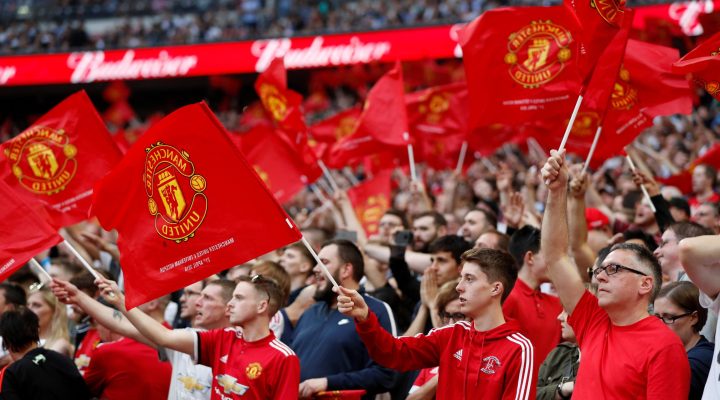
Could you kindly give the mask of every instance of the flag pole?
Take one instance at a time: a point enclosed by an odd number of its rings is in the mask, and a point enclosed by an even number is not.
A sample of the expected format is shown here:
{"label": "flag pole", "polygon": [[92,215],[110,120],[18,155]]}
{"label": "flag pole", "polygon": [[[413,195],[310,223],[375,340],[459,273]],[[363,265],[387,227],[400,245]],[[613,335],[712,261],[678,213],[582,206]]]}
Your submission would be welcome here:
{"label": "flag pole", "polygon": [[334,192],[339,190],[339,187],[325,164],[322,160],[317,160],[318,165],[321,169],[323,173],[323,174],[329,182]]}
{"label": "flag pole", "polygon": [[103,279],[88,262],[85,258],[83,258],[79,252],[67,240],[63,240],[62,244],[73,254],[75,258],[77,258],[86,270],[96,279]]}
{"label": "flag pole", "polygon": [[464,163],[464,160],[466,156],[468,145],[468,144],[467,140],[463,141],[459,156],[458,162],[456,168],[456,174],[459,175],[462,173],[462,167]]}
{"label": "flag pole", "polygon": [[310,187],[311,191],[320,199],[323,204],[324,204],[330,201],[315,184],[311,184]]}
{"label": "flag pole", "polygon": [[327,268],[324,263],[320,260],[318,255],[303,235],[302,237],[302,242],[310,252],[322,270],[325,275],[333,285],[334,287],[338,287],[338,284],[332,276]]}
{"label": "flag pole", "polygon": [[602,128],[602,126],[598,126],[597,130],[587,157],[582,170],[581,174],[585,174],[589,166],[589,164],[592,158],[599,138],[601,134]]}
{"label": "flag pole", "polygon": [[360,183],[350,169],[350,167],[345,167],[342,169],[342,173],[346,176],[353,186],[356,186],[360,184]]}
{"label": "flag pole", "polygon": [[[648,192],[644,184],[641,184],[641,189],[644,195],[644,196],[649,203],[653,213],[656,213],[656,208],[652,202]],[[626,158],[633,173],[637,171],[633,161],[629,154],[626,157]]]}
{"label": "flag pole", "polygon": [[[82,257],[78,251],[67,240],[63,240],[62,244],[78,259],[86,270],[93,276],[95,280],[104,280],[104,278],[90,265],[86,259]],[[110,298],[114,298],[115,297],[114,293],[109,293],[107,296]]]}
{"label": "flag pole", "polygon": [[[30,268],[40,279],[42,284],[42,279],[43,277],[47,279],[48,281],[52,281],[52,277],[49,274],[34,258],[30,258],[28,262]],[[37,288],[43,287],[41,286]]]}
{"label": "flag pole", "polygon": [[411,180],[413,181],[417,181],[416,170],[415,166],[413,148],[411,143],[409,143],[409,133],[405,132],[403,135],[404,140],[408,142],[407,145],[409,161],[410,170],[411,174]]}
{"label": "flag pole", "polygon": [[573,126],[583,99],[582,93],[578,97],[576,104],[570,119],[566,128],[566,130],[562,139],[560,146],[557,151],[560,152],[564,149],[567,141],[571,132]]}

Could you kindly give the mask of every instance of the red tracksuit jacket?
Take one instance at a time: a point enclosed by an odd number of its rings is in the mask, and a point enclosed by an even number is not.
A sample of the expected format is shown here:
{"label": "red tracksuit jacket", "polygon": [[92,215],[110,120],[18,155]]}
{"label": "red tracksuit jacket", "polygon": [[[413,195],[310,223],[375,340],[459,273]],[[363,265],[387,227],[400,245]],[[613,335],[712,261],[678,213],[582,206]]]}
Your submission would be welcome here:
{"label": "red tracksuit jacket", "polygon": [[439,380],[436,395],[436,399],[472,399],[481,398],[485,400],[500,399],[526,400],[535,399],[536,376],[533,376],[533,347],[529,340],[518,332],[517,322],[510,321],[491,330],[483,332],[474,329],[471,322],[459,322],[442,328],[434,329],[427,335],[420,334],[414,337],[403,337],[395,338],[381,327],[374,313],[370,312],[366,322],[356,322],[356,330],[368,349],[370,356],[378,363],[383,366],[404,371],[439,366]]}

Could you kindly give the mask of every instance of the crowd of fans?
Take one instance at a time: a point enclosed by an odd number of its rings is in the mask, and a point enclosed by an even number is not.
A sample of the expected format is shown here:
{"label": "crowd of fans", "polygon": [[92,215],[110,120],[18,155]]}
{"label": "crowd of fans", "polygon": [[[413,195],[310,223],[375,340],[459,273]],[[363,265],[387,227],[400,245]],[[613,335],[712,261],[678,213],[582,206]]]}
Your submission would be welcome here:
{"label": "crowd of fans", "polygon": [[[559,3],[552,0],[479,0],[421,1],[399,0],[384,1],[362,0],[343,1],[337,0],[214,0],[198,1],[174,0],[136,1],[92,0],[79,1],[67,0],[50,0],[20,1],[16,0],[0,3],[0,54],[19,54],[186,44],[244,40],[259,38],[360,31],[423,25],[469,22],[482,12],[499,6],[546,5]],[[648,3],[641,0],[632,5]]]}
{"label": "crowd of fans", "polygon": [[[720,123],[718,102],[702,94],[692,115],[661,117],[627,149],[640,168],[634,174],[622,157],[611,159],[586,176],[581,174],[582,155],[550,156],[533,147],[504,146],[491,156],[476,160],[463,174],[418,165],[419,182],[412,182],[402,168],[394,169],[391,205],[378,222],[378,232],[366,236],[346,192],[367,173],[358,168],[331,172],[341,189],[333,194],[327,184],[329,203],[306,189],[285,206],[343,289],[342,303],[310,253],[298,242],[130,311],[124,309],[122,292],[111,280],[95,285],[91,276],[62,248],[54,248],[41,258],[55,281],[38,290],[38,277],[23,268],[0,287],[0,305],[14,300],[20,313],[0,318],[0,337],[14,332],[6,326],[17,319],[36,324],[40,347],[11,352],[4,362],[42,355],[49,362],[60,362],[49,350],[72,357],[91,395],[103,398],[208,398],[218,384],[238,388],[247,384],[217,379],[225,341],[236,340],[216,333],[229,326],[240,326],[249,338],[270,326],[275,350],[298,357],[287,360],[269,352],[264,379],[275,379],[270,372],[279,369],[299,374],[289,387],[287,373],[276,390],[298,390],[300,398],[310,398],[323,391],[342,390],[348,396],[419,399],[515,389],[511,376],[499,388],[481,379],[459,378],[452,371],[455,360],[489,351],[519,360],[496,365],[486,360],[477,368],[509,374],[517,361],[532,369],[532,384],[538,399],[569,398],[575,390],[605,390],[606,399],[652,389],[663,393],[660,397],[700,399],[712,363],[717,313],[701,307],[700,293],[718,294],[713,280],[704,278],[703,268],[712,271],[720,230],[718,171],[709,164],[694,167],[690,194],[657,181],[688,168],[719,141]],[[104,275],[123,284],[115,236],[90,221],[67,229],[73,241]],[[492,306],[501,311],[504,334],[532,343],[532,360],[491,340],[481,349],[471,345],[460,356],[438,346],[473,344],[438,328],[452,323],[454,335],[490,321]],[[606,343],[611,354],[647,368],[621,379],[612,360],[593,353],[597,338],[612,337],[617,319],[626,321],[630,298],[639,331],[620,330],[648,342],[628,349],[616,341]],[[483,313],[473,309],[469,265],[496,265],[484,273],[498,286]],[[243,314],[237,293],[255,287],[269,303],[253,320]],[[620,302],[618,284],[637,278],[638,293]],[[20,368],[35,368],[27,363],[12,363],[12,379],[4,378],[3,391],[20,381]],[[599,319],[609,334],[599,334],[578,315]],[[419,335],[427,337],[397,348],[392,337]],[[223,353],[235,363],[249,362],[245,353]],[[66,373],[67,390],[78,391],[76,375]],[[607,374],[598,388],[591,383],[599,367]],[[225,124],[236,124],[237,114],[225,112],[220,116]],[[670,370],[663,362],[641,361],[655,355],[674,365]],[[429,357],[425,346],[435,346],[440,358]],[[22,313],[26,305],[38,321]],[[183,328],[189,326],[206,332],[196,334]],[[650,199],[644,198],[639,185],[646,187]],[[339,95],[333,103],[352,102]]]}

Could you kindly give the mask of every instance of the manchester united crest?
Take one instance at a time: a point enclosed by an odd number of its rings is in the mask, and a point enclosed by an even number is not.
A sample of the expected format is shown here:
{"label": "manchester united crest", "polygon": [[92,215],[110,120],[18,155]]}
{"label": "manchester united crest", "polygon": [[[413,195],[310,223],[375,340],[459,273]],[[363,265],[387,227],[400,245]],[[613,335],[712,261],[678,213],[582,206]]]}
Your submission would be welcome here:
{"label": "manchester united crest", "polygon": [[509,36],[508,45],[509,52],[505,55],[504,60],[510,67],[508,72],[514,81],[526,88],[537,88],[553,80],[563,71],[565,64],[572,56],[570,46],[572,39],[570,31],[565,28],[550,21],[534,21]]}
{"label": "manchester united crest", "polygon": [[335,136],[338,141],[350,135],[354,130],[356,124],[358,120],[356,116],[346,116],[340,120],[336,129],[335,130]]}
{"label": "manchester united crest", "polygon": [[271,113],[274,120],[279,121],[283,121],[287,116],[288,108],[287,106],[288,102],[286,98],[274,85],[263,83],[260,87],[259,94],[262,101],[266,106],[266,107]]}
{"label": "manchester united crest", "polygon": [[615,26],[620,26],[620,24],[624,14],[625,0],[589,0],[591,7],[595,8],[599,15],[609,24]]}
{"label": "manchester united crest", "polygon": [[77,149],[70,141],[69,137],[64,130],[40,126],[36,126],[27,130],[9,142],[5,150],[5,156],[9,159],[13,173],[23,187],[32,192],[38,194],[52,195],[65,189],[77,172],[78,164],[76,159]]}
{"label": "manchester united crest", "polygon": [[172,146],[159,142],[146,149],[145,172],[143,176],[148,202],[149,213],[155,217],[155,228],[159,235],[167,239],[177,242],[186,241],[193,236],[204,220],[207,213],[207,196],[203,193],[206,188],[206,182],[204,177],[196,173],[194,164],[189,160],[189,154]]}
{"label": "manchester united crest", "polygon": [[386,196],[382,194],[379,194],[368,197],[365,203],[357,207],[356,211],[367,231],[376,233],[380,219],[384,213],[389,207],[389,202]]}
{"label": "manchester united crest", "polygon": [[246,368],[246,376],[251,380],[255,379],[261,375],[262,371],[262,367],[259,362],[254,362],[249,364]]}
{"label": "manchester united crest", "polygon": [[620,110],[628,110],[633,108],[637,104],[638,98],[638,92],[631,84],[629,71],[622,66],[613,88],[610,101],[613,109]]}
{"label": "manchester united crest", "polygon": [[[595,112],[579,112],[574,122],[571,132],[574,135],[583,137],[586,136],[594,135],[598,126],[600,122],[599,115]],[[569,124],[569,119],[565,121],[565,125]]]}
{"label": "manchester united crest", "polygon": [[441,121],[444,113],[450,108],[450,94],[443,92],[438,93],[433,93],[432,95],[419,105],[419,112],[424,115],[427,123],[435,124]]}

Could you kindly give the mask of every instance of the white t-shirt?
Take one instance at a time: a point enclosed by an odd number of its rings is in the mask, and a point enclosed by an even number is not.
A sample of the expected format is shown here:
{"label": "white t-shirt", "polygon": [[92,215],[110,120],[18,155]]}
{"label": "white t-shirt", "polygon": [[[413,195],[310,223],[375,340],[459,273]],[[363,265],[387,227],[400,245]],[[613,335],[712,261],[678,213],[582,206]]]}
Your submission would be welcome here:
{"label": "white t-shirt", "polygon": [[[711,367],[704,390],[702,400],[716,400],[720,399],[720,356],[718,352],[720,349],[720,326],[718,326],[715,333],[715,347]],[[702,292],[700,298],[700,302],[703,307],[708,308],[708,312],[718,314],[720,311],[720,294],[714,300]]]}
{"label": "white t-shirt", "polygon": [[185,353],[169,349],[163,349],[168,359],[172,366],[172,370],[170,386],[168,394],[168,400],[209,400],[211,397],[211,390],[213,377],[211,368],[203,365],[195,364],[191,356]]}

